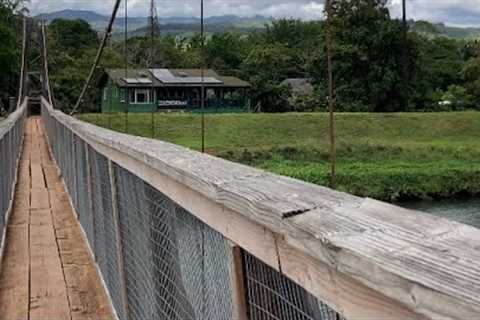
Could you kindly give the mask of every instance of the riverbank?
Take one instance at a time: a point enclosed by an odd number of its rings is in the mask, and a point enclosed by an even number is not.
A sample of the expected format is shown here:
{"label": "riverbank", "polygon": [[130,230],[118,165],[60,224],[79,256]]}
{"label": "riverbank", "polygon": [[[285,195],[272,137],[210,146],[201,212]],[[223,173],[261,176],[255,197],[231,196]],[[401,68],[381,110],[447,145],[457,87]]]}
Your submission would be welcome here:
{"label": "riverbank", "polygon": [[[358,195],[384,200],[446,198],[467,194],[480,194],[480,113],[468,112],[464,113],[356,114],[337,114],[338,170],[338,189]],[[321,185],[327,185],[329,177],[328,115],[319,113],[287,114],[232,114],[206,115],[206,152],[228,159]],[[198,150],[201,146],[201,124],[199,115],[189,114],[156,114],[153,122],[155,126],[153,131],[151,114],[128,114],[128,133],[160,139]],[[108,115],[85,114],[78,117],[92,123],[122,132],[126,129],[124,114]]]}

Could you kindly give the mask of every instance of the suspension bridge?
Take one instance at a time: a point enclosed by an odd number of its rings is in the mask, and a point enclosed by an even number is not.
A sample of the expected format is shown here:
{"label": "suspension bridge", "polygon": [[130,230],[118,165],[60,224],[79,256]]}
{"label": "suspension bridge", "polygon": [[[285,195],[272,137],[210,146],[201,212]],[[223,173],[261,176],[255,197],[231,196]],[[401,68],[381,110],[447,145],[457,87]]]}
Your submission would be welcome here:
{"label": "suspension bridge", "polygon": [[[0,123],[0,222],[2,241],[0,280],[0,319],[265,319],[294,320],[387,319],[477,319],[480,311],[480,229],[369,199],[365,199],[226,161],[164,142],[121,134],[85,123],[55,109],[50,88],[44,28],[25,21],[21,78],[17,110]],[[39,46],[43,62],[35,69],[27,60],[29,46],[34,42]],[[38,33],[38,39],[31,42],[30,35]]]}

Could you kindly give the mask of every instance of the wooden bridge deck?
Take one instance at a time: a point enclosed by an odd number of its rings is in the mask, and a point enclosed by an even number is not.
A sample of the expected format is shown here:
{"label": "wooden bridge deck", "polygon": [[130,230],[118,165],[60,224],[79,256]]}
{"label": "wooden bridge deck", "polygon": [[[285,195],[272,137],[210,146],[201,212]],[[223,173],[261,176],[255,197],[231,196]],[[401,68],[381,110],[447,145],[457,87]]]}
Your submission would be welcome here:
{"label": "wooden bridge deck", "polygon": [[19,174],[13,211],[8,227],[6,247],[1,267],[0,284],[0,319],[42,319],[113,319],[105,291],[102,286],[84,239],[53,161],[48,150],[40,118],[33,117],[28,119],[24,148],[20,163]]}

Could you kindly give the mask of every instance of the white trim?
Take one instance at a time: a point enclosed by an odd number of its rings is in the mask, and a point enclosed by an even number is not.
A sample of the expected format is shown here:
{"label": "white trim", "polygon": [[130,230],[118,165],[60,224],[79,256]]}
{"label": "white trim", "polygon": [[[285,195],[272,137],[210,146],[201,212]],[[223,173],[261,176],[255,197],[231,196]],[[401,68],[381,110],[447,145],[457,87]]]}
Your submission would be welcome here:
{"label": "white trim", "polygon": [[[153,102],[151,89],[147,89],[141,88],[143,89],[136,88],[132,91],[129,91],[130,93],[133,92],[134,101],[130,100],[130,104],[144,105],[148,104],[152,104]],[[144,102],[138,102],[138,95],[141,94],[145,94],[146,96],[146,101]],[[129,96],[129,100],[131,97],[132,96]]]}

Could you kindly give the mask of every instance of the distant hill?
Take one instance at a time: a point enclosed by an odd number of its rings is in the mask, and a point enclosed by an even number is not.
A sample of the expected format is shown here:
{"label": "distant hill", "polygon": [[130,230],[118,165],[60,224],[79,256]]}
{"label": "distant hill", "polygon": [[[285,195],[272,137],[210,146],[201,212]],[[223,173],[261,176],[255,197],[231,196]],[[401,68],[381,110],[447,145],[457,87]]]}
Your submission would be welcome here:
{"label": "distant hill", "polygon": [[[222,16],[214,16],[205,18],[206,31],[210,33],[232,31],[246,32],[252,29],[262,28],[275,19],[259,15],[251,17],[242,17],[234,15],[224,15]],[[464,28],[448,26],[442,23],[433,23],[426,21],[409,21],[410,28],[411,32],[415,32],[430,38],[441,37],[445,37],[455,39],[480,39],[480,28]],[[63,10],[61,11],[38,15],[37,18],[46,20],[50,22],[57,18],[70,19],[81,19],[87,21],[96,31],[104,31],[109,21],[109,17],[92,11],[78,10]],[[162,34],[172,34],[176,35],[189,34],[193,32],[198,31],[200,22],[199,17],[168,17],[160,19],[161,29]],[[148,17],[128,17],[129,37],[145,35],[148,23]],[[124,28],[124,18],[116,18],[114,29],[119,32]]]}
{"label": "distant hill", "polygon": [[467,40],[480,39],[480,28],[464,28],[448,26],[442,23],[432,23],[425,21],[410,21],[410,28],[411,32],[415,32],[424,36],[431,38],[440,37],[444,37],[461,40],[462,39]]}
{"label": "distant hill", "polygon": [[[225,30],[236,29],[261,28],[267,23],[271,22],[274,19],[262,16],[246,17],[241,17],[234,15],[227,15],[223,16],[214,16],[205,18],[205,26],[213,32],[221,32]],[[45,20],[49,22],[59,18],[68,19],[81,19],[87,21],[96,31],[104,31],[110,18],[92,11],[78,10],[63,10],[50,13],[37,15],[36,18]],[[159,19],[164,33],[178,33],[191,32],[197,30],[200,23],[200,19],[196,17],[168,17]],[[140,34],[144,33],[144,29],[148,24],[148,17],[129,17],[127,22],[132,34]],[[123,28],[124,24],[124,18],[117,18],[115,24],[114,28],[118,30]]]}

